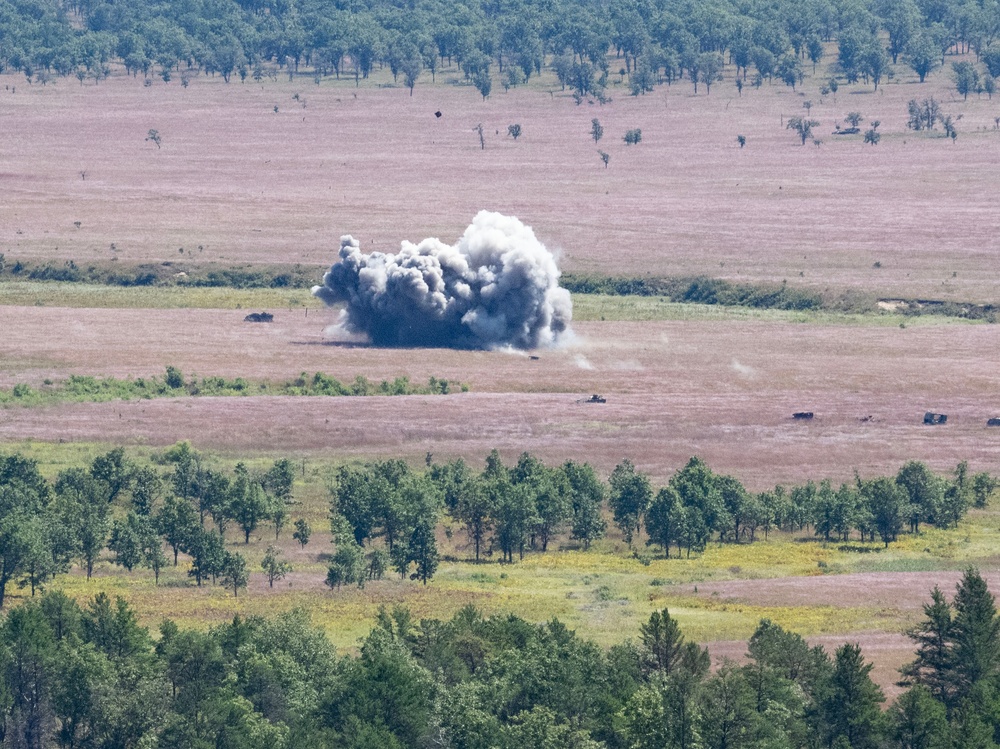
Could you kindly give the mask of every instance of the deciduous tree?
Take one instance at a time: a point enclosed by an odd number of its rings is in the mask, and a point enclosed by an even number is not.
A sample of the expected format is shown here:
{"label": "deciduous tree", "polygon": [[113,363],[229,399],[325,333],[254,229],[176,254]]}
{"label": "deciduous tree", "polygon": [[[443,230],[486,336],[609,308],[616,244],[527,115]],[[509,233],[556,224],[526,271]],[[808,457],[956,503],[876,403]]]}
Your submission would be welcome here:
{"label": "deciduous tree", "polygon": [[294,526],[293,539],[300,543],[301,548],[304,548],[309,542],[311,535],[311,527],[308,521],[304,518],[300,518],[295,521]]}
{"label": "deciduous tree", "polygon": [[280,551],[273,545],[269,545],[262,560],[261,565],[268,579],[269,587],[273,588],[274,581],[284,579],[292,569],[291,565],[284,559]]}
{"label": "deciduous tree", "polygon": [[569,485],[570,499],[572,508],[571,533],[572,538],[583,542],[584,548],[588,549],[593,541],[604,536],[607,524],[600,512],[606,495],[606,490],[593,468],[589,463],[580,464],[570,461],[563,465],[562,471]]}
{"label": "deciduous tree", "polygon": [[812,135],[812,128],[819,126],[819,122],[811,119],[795,116],[788,119],[786,129],[792,129],[797,133],[801,140],[801,144],[804,146],[806,142]]}
{"label": "deciduous tree", "polygon": [[613,513],[615,523],[622,532],[627,543],[630,547],[634,538],[640,531],[646,511],[652,499],[652,490],[648,477],[637,471],[631,461],[626,459],[617,465],[611,474],[609,480],[610,488],[609,503]]}
{"label": "deciduous tree", "polygon": [[224,587],[233,589],[234,597],[238,597],[239,589],[246,588],[249,578],[249,572],[245,558],[237,552],[226,552],[225,554],[221,572],[221,580]]}
{"label": "deciduous tree", "polygon": [[968,61],[962,61],[957,63],[952,63],[952,74],[957,92],[963,96],[963,99],[967,100],[969,93],[975,93],[979,84],[979,73],[974,64]]}

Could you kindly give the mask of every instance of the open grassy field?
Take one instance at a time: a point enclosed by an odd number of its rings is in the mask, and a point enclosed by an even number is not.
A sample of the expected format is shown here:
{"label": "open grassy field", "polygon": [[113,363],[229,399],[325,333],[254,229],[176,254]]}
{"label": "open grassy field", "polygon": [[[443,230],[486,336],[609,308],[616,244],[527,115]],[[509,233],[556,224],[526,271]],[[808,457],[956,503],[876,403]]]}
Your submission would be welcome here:
{"label": "open grassy field", "polygon": [[[383,89],[307,79],[243,84],[198,76],[187,88],[118,76],[93,86],[62,79],[43,87],[11,74],[0,76],[0,182],[5,192],[0,250],[13,258],[93,260],[329,263],[341,234],[352,233],[368,248],[392,251],[401,240],[437,236],[451,243],[482,207],[513,214],[532,226],[547,245],[561,252],[566,271],[637,274],[705,274],[737,280],[787,280],[818,289],[862,289],[888,296],[994,302],[997,241],[989,215],[1000,146],[1000,100],[958,98],[945,72],[920,84],[900,65],[897,76],[875,92],[861,84],[821,97],[822,74],[808,78],[796,93],[778,81],[738,94],[731,78],[696,96],[687,81],[635,98],[622,86],[610,86],[611,103],[578,105],[549,77],[484,101],[451,70],[442,71],[438,85]],[[906,130],[906,101],[937,96],[944,112],[960,118],[958,140]],[[850,110],[881,121],[882,141],[876,148],[829,132]],[[807,100],[821,146],[803,145],[784,126],[789,116],[802,115]],[[604,124],[606,137],[597,145],[588,137],[592,117]],[[621,136],[629,128],[642,129],[642,143],[627,148]],[[516,121],[524,132],[516,142],[505,133]],[[481,122],[487,135],[484,150],[472,128]],[[162,148],[145,139],[150,128],[159,131]],[[611,154],[604,170],[597,148]],[[738,148],[736,134],[747,137],[746,148]]]}
{"label": "open grassy field", "polygon": [[[330,472],[343,461],[402,456],[414,463],[463,457],[478,466],[494,446],[510,461],[526,449],[548,462],[589,460],[605,475],[625,456],[661,483],[695,453],[756,491],[781,483],[894,473],[905,460],[920,459],[942,472],[967,459],[972,470],[1000,473],[1000,430],[985,428],[986,418],[1000,415],[1000,354],[996,326],[947,318],[766,311],[668,304],[657,298],[576,296],[574,339],[560,349],[535,354],[374,348],[338,341],[327,330],[335,318],[304,291],[112,287],[18,282],[0,284],[0,388],[84,375],[144,378],[176,365],[187,375],[286,379],[320,370],[342,380],[442,377],[469,384],[469,394],[382,398],[185,398],[0,409],[0,451],[19,450],[39,460],[48,476],[121,443],[140,459],[185,438],[217,460],[294,458],[301,466],[292,516],[309,518],[318,532],[304,551],[286,533],[279,542],[296,571],[271,591],[258,573],[239,600],[219,588],[192,589],[182,565],[155,588],[148,572],[126,576],[104,559],[91,582],[76,572],[57,583],[78,597],[109,589],[130,598],[148,625],[167,615],[200,626],[232,616],[306,606],[341,647],[353,647],[381,605],[406,604],[419,616],[446,617],[467,603],[540,621],[556,615],[604,646],[633,635],[652,609],[668,605],[691,638],[712,643],[715,656],[739,656],[758,619],[765,616],[829,646],[860,639],[886,687],[912,651],[905,635],[934,583],[949,590],[963,566],[976,563],[998,587],[998,519],[992,510],[974,512],[957,531],[931,531],[867,553],[782,534],[754,546],[716,546],[691,559],[635,559],[614,533],[588,553],[569,548],[531,556],[513,566],[467,564],[464,533],[439,538],[449,558],[428,587],[392,579],[358,590],[329,591],[322,583],[330,547],[325,522]],[[612,86],[612,103],[577,105],[548,78],[484,101],[447,71],[414,91],[304,79],[245,84],[198,77],[186,88],[114,76],[97,86],[63,79],[43,87],[0,74],[0,250],[7,260],[70,262],[301,263],[315,267],[317,283],[344,233],[354,233],[365,249],[394,250],[401,239],[456,239],[482,207],[518,215],[560,256],[563,269],[579,273],[713,276],[738,281],[783,281],[828,293],[997,303],[994,181],[1000,155],[1000,101],[959,99],[942,73],[921,84],[901,72],[877,91],[842,85],[836,96],[819,97],[817,77],[796,92],[776,82],[738,95],[731,78],[696,96],[687,81],[636,99]],[[933,96],[960,121],[958,141],[905,130],[906,101]],[[882,122],[879,146],[828,134],[849,110]],[[821,144],[801,146],[784,124],[809,100]],[[270,540],[264,532],[246,550],[254,572]],[[925,409],[949,413],[948,425],[928,428],[920,422]],[[270,325],[247,325],[242,316],[257,308],[276,314]],[[596,145],[588,135],[592,117],[604,124],[606,138]],[[626,148],[620,135],[641,127],[642,143]],[[810,424],[790,420],[799,409],[816,412]],[[604,406],[580,403],[591,392],[607,396]],[[515,142],[505,132],[516,121],[525,133]],[[480,122],[487,136],[484,150],[472,128]],[[157,128],[162,148],[145,139]],[[605,170],[596,149],[611,154]]]}
{"label": "open grassy field", "polygon": [[[577,322],[575,343],[531,358],[522,354],[435,349],[393,350],[335,343],[323,335],[332,315],[321,310],[278,310],[271,325],[244,324],[240,310],[168,309],[164,310],[9,307],[3,310],[11,325],[0,345],[0,385],[64,378],[73,373],[136,378],[160,373],[170,364],[191,375],[290,379],[302,371],[324,371],[346,382],[361,374],[376,380],[407,376],[416,383],[434,376],[469,383],[472,392],[445,397],[343,398],[187,398],[5,410],[0,432],[3,439],[79,440],[164,445],[188,438],[199,448],[237,454],[245,452],[335,454],[360,458],[392,454],[418,461],[429,451],[443,459],[459,456],[478,462],[494,446],[512,459],[525,448],[551,461],[587,459],[606,472],[625,456],[656,477],[666,477],[694,453],[759,490],[776,482],[848,477],[852,471],[893,472],[907,459],[921,459],[942,470],[966,458],[975,470],[1000,471],[1000,433],[984,424],[1000,407],[996,400],[1000,362],[994,326],[925,317],[906,327],[868,324],[881,318],[819,316],[814,323],[800,313],[720,314],[717,309],[679,319]],[[924,410],[948,412],[950,422],[932,429],[921,424]],[[790,414],[811,409],[818,417],[809,424],[793,423]],[[577,403],[595,391],[609,397],[606,405]]]}

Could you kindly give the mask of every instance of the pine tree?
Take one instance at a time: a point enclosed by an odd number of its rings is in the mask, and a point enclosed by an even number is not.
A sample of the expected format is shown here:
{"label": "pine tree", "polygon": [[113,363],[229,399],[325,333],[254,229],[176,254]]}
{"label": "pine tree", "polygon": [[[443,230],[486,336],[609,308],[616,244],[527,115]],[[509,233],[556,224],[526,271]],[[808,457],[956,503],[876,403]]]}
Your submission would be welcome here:
{"label": "pine tree", "polygon": [[953,601],[954,615],[951,633],[953,642],[952,655],[953,660],[951,672],[955,699],[959,700],[969,695],[971,689],[985,679],[996,676],[1000,667],[1000,621],[997,616],[994,598],[989,592],[986,582],[975,568],[969,568],[964,574]]}
{"label": "pine tree", "polygon": [[706,749],[740,749],[760,746],[764,725],[764,716],[757,712],[754,692],[741,669],[730,663],[726,663],[719,670],[704,686],[701,702],[700,733]]}
{"label": "pine tree", "polygon": [[901,749],[945,749],[951,746],[948,734],[949,728],[944,705],[933,697],[929,689],[922,685],[917,685],[900,696],[889,712],[892,738]]}
{"label": "pine tree", "polygon": [[937,586],[931,592],[932,602],[923,606],[924,621],[908,633],[910,638],[917,643],[917,660],[901,669],[905,682],[925,685],[933,697],[947,704],[951,703],[952,660],[951,645],[953,623],[952,618],[952,609]]}
{"label": "pine tree", "polygon": [[859,645],[847,643],[838,649],[835,656],[835,667],[831,682],[831,691],[826,702],[826,717],[830,732],[831,744],[845,738],[852,749],[874,749],[879,746],[884,729],[884,719],[879,705],[886,700],[881,690],[869,677],[874,664],[865,663]]}
{"label": "pine tree", "polygon": [[684,637],[675,619],[670,616],[669,612],[666,608],[661,611],[654,611],[647,622],[640,626],[641,639],[648,669],[652,671],[669,674],[681,659],[684,642]]}

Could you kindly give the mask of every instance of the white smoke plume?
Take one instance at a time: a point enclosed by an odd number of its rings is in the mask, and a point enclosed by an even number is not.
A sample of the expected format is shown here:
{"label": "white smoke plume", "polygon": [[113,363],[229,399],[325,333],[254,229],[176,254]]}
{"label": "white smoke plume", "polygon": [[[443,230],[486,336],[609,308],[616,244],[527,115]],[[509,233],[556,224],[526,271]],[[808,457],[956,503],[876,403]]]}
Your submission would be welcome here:
{"label": "white smoke plume", "polygon": [[529,228],[513,217],[481,210],[454,247],[431,237],[415,245],[404,240],[398,253],[362,253],[357,240],[350,236],[342,236],[338,260],[325,275],[322,285],[314,287],[312,293],[328,305],[344,304],[339,325],[349,333],[366,335],[373,344],[381,346],[432,346],[486,349],[505,347],[529,349],[554,345],[568,332],[573,310],[569,292],[558,285],[560,273],[555,259]]}

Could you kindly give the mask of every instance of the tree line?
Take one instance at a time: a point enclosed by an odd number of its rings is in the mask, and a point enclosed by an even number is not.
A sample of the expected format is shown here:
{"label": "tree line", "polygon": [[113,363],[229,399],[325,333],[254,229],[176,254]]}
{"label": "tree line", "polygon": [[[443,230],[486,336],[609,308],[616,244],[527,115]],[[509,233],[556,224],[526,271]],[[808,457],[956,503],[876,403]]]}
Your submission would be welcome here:
{"label": "tree line", "polygon": [[420,0],[403,5],[385,0],[360,0],[348,4],[331,0],[195,0],[181,4],[139,0],[120,4],[102,0],[0,0],[0,65],[44,82],[53,74],[101,81],[115,62],[134,75],[159,75],[166,82],[179,75],[183,86],[198,73],[257,80],[306,67],[318,80],[327,75],[367,78],[376,65],[386,68],[412,90],[419,76],[452,64],[487,97],[496,78],[505,88],[518,85],[547,69],[581,97],[592,93],[599,98],[615,75],[637,95],[684,77],[709,92],[727,59],[735,68],[741,91],[752,66],[754,86],[776,77],[793,88],[825,58],[826,44],[836,40],[835,73],[851,84],[861,79],[877,89],[896,63],[905,63],[924,81],[951,54],[974,54],[987,68],[953,69],[959,86],[985,85],[1000,73],[1000,11],[995,3],[969,0],[870,0],[845,4],[828,0],[751,2],[685,0],[681,3],[572,0],[481,0],[457,6],[440,0]]}
{"label": "tree line", "polygon": [[[161,570],[169,564],[177,566],[180,552],[191,558],[188,573],[198,585],[220,582],[237,593],[248,583],[249,573],[244,556],[226,548],[225,534],[230,525],[238,528],[247,544],[251,534],[268,524],[277,537],[288,524],[294,472],[290,459],[279,459],[267,471],[253,471],[240,462],[230,472],[207,467],[202,455],[183,442],[159,456],[171,468],[166,474],[134,462],[118,447],[94,459],[88,467],[66,468],[51,483],[42,477],[35,462],[17,454],[0,457],[0,608],[3,604],[8,584],[30,589],[32,596],[76,563],[90,578],[95,564],[106,550],[111,552],[115,563],[130,572],[138,568],[149,568],[158,584]],[[310,531],[306,521],[298,520],[294,537],[307,543]],[[284,563],[272,554],[269,576]]]}
{"label": "tree line", "polygon": [[581,638],[556,619],[536,625],[511,614],[485,616],[469,605],[446,621],[414,618],[407,609],[382,610],[356,655],[341,656],[301,609],[270,619],[238,616],[203,633],[164,620],[154,638],[123,599],[100,594],[83,605],[55,590],[8,611],[0,625],[0,740],[5,746],[35,748],[283,749],[308,746],[324,749],[520,749],[718,749],[822,747],[841,749],[989,749],[1000,732],[1000,624],[993,597],[977,570],[966,570],[950,602],[935,588],[922,620],[911,632],[917,658],[901,670],[905,691],[888,707],[858,644],[845,643],[832,655],[769,620],[762,620],[749,640],[743,665],[727,661],[712,673],[708,650],[686,639],[668,609],[653,612],[631,639],[605,650]]}
{"label": "tree line", "polygon": [[420,473],[399,459],[339,468],[331,489],[331,524],[336,551],[330,563],[327,581],[332,588],[380,579],[391,569],[426,583],[436,571],[440,557],[434,529],[443,521],[464,531],[475,562],[498,553],[502,562],[512,563],[530,551],[546,551],[552,539],[566,535],[585,549],[607,532],[606,511],[630,548],[644,535],[646,547],[658,547],[666,557],[703,551],[708,543],[752,543],[776,528],[790,533],[811,529],[825,541],[881,541],[887,546],[902,532],[918,533],[922,524],[955,527],[970,506],[984,507],[1000,482],[986,471],[972,475],[964,461],[948,476],[935,475],[922,461],[908,461],[894,477],[860,478],[836,486],[828,480],[758,492],[749,491],[734,477],[715,473],[695,456],[659,489],[627,459],[615,467],[605,483],[589,464],[570,461],[553,469],[526,452],[509,468],[494,449],[481,472],[473,471],[462,459],[435,465],[428,455],[428,469]]}
{"label": "tree line", "polygon": [[[776,529],[788,532],[810,532],[826,541],[892,542],[903,532],[918,533],[922,524],[954,528],[970,506],[984,507],[1000,482],[986,472],[971,474],[964,461],[948,476],[935,475],[923,462],[908,461],[894,477],[856,478],[835,487],[829,480],[756,492],[749,491],[734,477],[715,473],[699,457],[692,458],[659,489],[627,459],[615,467],[605,482],[590,464],[570,461],[553,468],[526,452],[508,467],[495,449],[488,455],[482,472],[473,470],[461,459],[438,465],[429,454],[425,471],[398,459],[340,466],[331,483],[330,517],[333,545],[325,582],[333,589],[381,579],[389,572],[427,584],[440,565],[439,533],[463,533],[473,562],[490,557],[510,564],[561,539],[586,549],[606,535],[609,517],[637,559],[650,560],[637,542],[666,556],[699,553],[710,543],[753,543]],[[278,460],[265,470],[253,470],[238,462],[229,470],[211,467],[201,454],[184,441],[153,457],[167,470],[136,463],[119,447],[93,459],[88,466],[62,469],[51,483],[41,476],[36,463],[18,454],[0,457],[0,608],[11,583],[34,594],[76,564],[90,577],[97,562],[106,555],[128,572],[148,568],[157,582],[164,566],[178,566],[181,553],[190,561],[187,572],[197,586],[220,583],[237,595],[250,579],[245,556],[227,547],[227,532],[249,545],[251,535],[267,527],[276,541],[289,525],[295,468],[288,458]],[[270,585],[291,571],[279,549],[270,547],[261,565]],[[313,532],[307,520],[296,519],[291,536],[304,547]]]}

